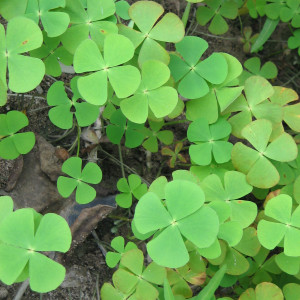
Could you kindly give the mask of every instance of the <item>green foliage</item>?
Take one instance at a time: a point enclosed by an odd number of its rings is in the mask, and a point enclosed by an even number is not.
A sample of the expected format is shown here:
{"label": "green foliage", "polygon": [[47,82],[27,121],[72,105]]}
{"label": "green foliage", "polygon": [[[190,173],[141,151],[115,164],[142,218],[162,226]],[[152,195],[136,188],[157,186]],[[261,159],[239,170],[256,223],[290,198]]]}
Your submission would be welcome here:
{"label": "green foliage", "polygon": [[15,282],[23,281],[29,279],[31,290],[42,293],[56,289],[63,282],[66,271],[64,267],[41,253],[47,251],[57,251],[65,253],[69,250],[71,243],[71,233],[67,222],[61,217],[55,214],[49,213],[43,216],[29,208],[20,209],[14,212],[12,200],[10,197],[0,197],[1,214],[0,217],[0,258],[1,262],[0,271],[0,278],[2,282],[9,285]]}
{"label": "green foliage", "polygon": [[197,10],[197,20],[199,24],[203,26],[207,24],[210,20],[211,22],[208,28],[211,33],[216,34],[223,34],[227,32],[229,27],[227,23],[224,18],[231,19],[235,19],[238,14],[238,6],[235,0],[228,0],[224,1],[220,0],[205,0],[206,6],[200,6]]}
{"label": "green foliage", "polygon": [[124,299],[123,296],[127,297],[131,295],[131,299],[144,299],[145,295],[147,295],[147,299],[152,300],[157,299],[159,292],[152,284],[158,285],[163,283],[166,276],[166,269],[153,262],[151,263],[144,269],[144,256],[142,251],[138,249],[133,249],[126,252],[122,255],[121,262],[122,268],[118,269],[113,275],[112,280],[115,287],[108,283],[106,283],[102,286],[101,293],[101,297],[103,300],[118,299]]}
{"label": "green foliage", "polygon": [[60,45],[60,37],[50,38],[48,37],[45,31],[43,31],[43,43],[41,47],[35,50],[30,51],[30,55],[37,58],[42,59],[45,65],[46,70],[46,74],[56,77],[60,76],[62,73],[60,63],[70,66],[73,62],[73,55],[68,52],[65,48]]}
{"label": "green foliage", "polygon": [[157,122],[149,121],[149,129],[148,127],[145,131],[147,137],[143,144],[143,147],[147,150],[151,152],[157,152],[158,150],[158,140],[165,144],[165,145],[169,145],[172,144],[174,137],[173,132],[169,130],[161,130],[164,124],[164,121]]}
{"label": "green foliage", "polygon": [[139,87],[130,98],[123,99],[120,104],[121,109],[124,114],[129,120],[138,124],[145,123],[149,114],[149,110],[151,110],[156,118],[161,118],[166,116],[172,112],[176,106],[178,99],[177,91],[173,87],[165,86],[170,77],[170,70],[163,62],[149,60],[143,64],[141,69],[142,77],[141,82]]}
{"label": "green foliage", "polygon": [[43,41],[42,33],[38,26],[32,21],[23,17],[17,17],[8,22],[5,36],[5,30],[2,24],[0,24],[0,50],[1,54],[0,59],[0,81],[4,89],[0,96],[0,105],[4,105],[6,102],[6,92],[7,88],[6,81],[7,67],[9,74],[9,79],[8,86],[10,90],[19,93],[25,93],[35,88],[41,81],[45,73],[45,67],[42,61],[39,59],[22,55],[22,54],[40,47]]}
{"label": "green foliage", "polygon": [[134,51],[134,47],[130,40],[124,36],[116,34],[109,34],[105,39],[103,49],[104,54],[102,55],[97,45],[93,40],[87,39],[85,40],[78,46],[74,55],[74,68],[77,73],[81,73],[95,71],[95,72],[89,75],[80,77],[78,80],[78,89],[83,98],[88,102],[95,105],[103,105],[107,99],[108,79],[118,98],[124,98],[134,93],[140,84],[140,75],[139,71],[136,67],[129,65],[119,66],[127,62],[133,57]]}
{"label": "green foliage", "polygon": [[242,300],[260,300],[267,299],[282,300],[284,299],[283,294],[280,288],[274,284],[266,282],[263,282],[256,286],[255,290],[252,288],[247,290],[243,293],[239,299]]}
{"label": "green foliage", "polygon": [[174,13],[168,13],[163,16],[164,8],[159,4],[153,1],[138,1],[131,6],[129,10],[129,15],[131,19],[136,25],[140,31],[134,29],[121,24],[119,26],[119,33],[131,39],[135,47],[139,47],[138,61],[141,67],[146,60],[158,60],[168,65],[170,60],[168,52],[158,42],[178,43],[184,38],[184,27],[182,22]]}
{"label": "green foliage", "polygon": [[110,118],[110,123],[106,129],[106,133],[110,141],[114,144],[120,144],[122,138],[125,132],[125,146],[129,148],[134,148],[140,146],[144,140],[146,136],[145,132],[145,128],[143,124],[137,124],[127,120],[120,109],[113,112]]}
{"label": "green foliage", "polygon": [[125,247],[125,242],[123,237],[122,236],[118,236],[111,241],[111,246],[116,252],[110,252],[112,251],[107,252],[106,257],[105,257],[107,265],[111,268],[114,268],[118,264],[121,259],[123,254],[133,249],[137,249],[137,246],[132,242],[128,242]]}
{"label": "green foliage", "polygon": [[190,145],[189,152],[192,162],[193,160],[196,164],[205,166],[210,164],[213,156],[217,163],[224,163],[230,160],[230,156],[231,150],[233,145],[226,141],[231,131],[231,127],[229,123],[225,120],[221,118],[215,124],[209,125],[207,119],[198,119],[190,124],[187,132],[187,136],[190,142],[196,143],[194,145]]}
{"label": "green foliage", "polygon": [[[187,32],[195,32],[190,13],[198,0],[188,0],[182,22],[174,13],[165,13],[161,5],[152,1],[136,1],[130,6],[127,1],[101,0],[59,0],[49,3],[44,0],[0,0],[0,14],[8,20],[7,27],[0,25],[0,106],[7,102],[7,90],[17,93],[29,92],[39,85],[45,73],[55,77],[62,75],[63,65],[73,66],[78,75],[70,76],[70,84],[57,81],[48,88],[49,119],[57,126],[70,132],[76,128],[78,133],[69,151],[71,156],[77,142],[77,157],[72,157],[64,162],[61,170],[67,175],[58,177],[57,187],[60,194],[67,199],[75,190],[75,200],[82,205],[95,200],[96,190],[91,185],[101,183],[102,171],[96,163],[89,162],[82,168],[82,160],[100,159],[97,144],[81,149],[81,128],[95,124],[104,141],[108,139],[119,146],[121,166],[123,172],[129,148],[143,146],[147,151],[147,167],[141,165],[146,180],[133,173],[117,182],[119,193],[115,199],[120,208],[129,208],[121,219],[130,223],[133,235],[127,237],[142,247],[146,243],[148,263],[144,264],[144,253],[131,241],[126,246],[123,236],[113,239],[105,260],[110,268],[116,268],[111,284],[105,283],[100,291],[103,300],[142,300],[225,299],[228,291],[233,299],[280,299],[297,300],[299,296],[300,248],[299,219],[300,187],[300,157],[299,153],[300,109],[297,93],[289,88],[271,85],[267,80],[277,77],[277,67],[269,61],[263,65],[258,57],[251,57],[245,63],[245,71],[237,59],[229,54],[217,52],[207,55],[208,42],[196,36],[185,36],[184,28],[187,24]],[[71,242],[70,230],[62,218],[54,214],[41,215],[29,208],[13,211],[12,198],[0,196],[0,280],[9,285],[29,279],[31,288],[38,292],[47,292],[59,286],[65,275],[65,269],[41,253],[51,251],[67,252]],[[290,22],[295,31],[288,44],[291,49],[299,48],[299,1],[293,0],[224,0],[205,0],[197,8],[197,19],[200,24],[208,24],[208,30],[217,35],[228,30],[226,19],[240,18],[247,12],[253,18],[268,15],[263,29],[255,42],[250,29],[243,26],[245,50],[259,51],[280,22]],[[16,110],[0,115],[0,156],[6,159],[13,159],[32,150],[35,141],[34,133],[22,131],[29,124],[26,115]],[[170,156],[169,167],[190,166],[190,171],[178,169],[172,173],[173,180],[168,183],[167,167],[160,154]],[[166,175],[151,179],[150,152],[160,164],[157,172]],[[149,190],[144,182],[151,180]]]}
{"label": "green foliage", "polygon": [[298,47],[298,53],[300,56],[300,29],[293,31],[293,36],[291,36],[288,40],[288,47],[291,49],[297,49]]}
{"label": "green foliage", "polygon": [[7,159],[15,159],[21,154],[26,154],[31,151],[35,143],[35,136],[33,132],[26,132],[18,133],[21,129],[29,125],[28,119],[24,113],[17,111],[10,111],[6,114],[0,114],[0,157]]}
{"label": "green foliage", "polygon": [[198,37],[187,36],[180,42],[176,44],[176,50],[181,55],[184,60],[182,60],[180,56],[176,54],[171,55],[170,67],[172,75],[177,83],[179,81],[178,92],[184,97],[190,99],[194,99],[205,96],[209,91],[209,87],[207,82],[214,84],[220,84],[224,82],[228,73],[228,66],[225,58],[219,53],[214,53],[206,59],[202,61],[199,60],[203,54],[208,48],[208,43],[204,40]]}
{"label": "green foliage", "polygon": [[299,209],[295,209],[292,214],[292,198],[287,195],[280,195],[268,201],[264,212],[266,216],[273,219],[261,220],[258,225],[258,237],[261,244],[266,248],[272,250],[284,239],[284,253],[288,256],[293,256],[291,257],[299,256],[300,250],[299,244],[300,234],[299,227],[300,229],[299,220]]}
{"label": "green foliage", "polygon": [[[71,81],[70,85],[73,92],[72,100],[69,99],[64,87],[64,83],[60,81],[55,82],[48,90],[47,99],[49,106],[55,106],[49,110],[49,118],[53,124],[63,129],[68,129],[72,128],[73,124],[73,117],[75,117],[79,126],[84,127],[90,125],[95,122],[98,117],[99,113],[99,107],[86,102],[77,102],[81,97],[78,91],[77,87],[77,83],[78,77],[74,77]],[[74,108],[76,112],[71,112],[72,108]]]}
{"label": "green foliage", "polygon": [[112,34],[117,34],[118,30],[116,24],[107,20],[110,17],[114,14],[116,9],[114,1],[112,0],[101,1],[91,0],[86,1],[86,6],[85,8],[81,0],[66,0],[66,7],[61,10],[69,15],[71,25],[61,37],[61,41],[66,50],[73,54],[77,48],[82,42],[90,37],[102,50],[104,44],[104,40],[107,35]]}
{"label": "green foliage", "polygon": [[243,72],[239,78],[240,84],[244,84],[244,83],[247,79],[253,75],[256,75],[270,80],[276,78],[278,73],[278,70],[276,66],[273,62],[269,61],[264,64],[261,67],[261,62],[260,58],[256,57],[253,57],[245,61],[244,65],[247,70],[244,70]]}
{"label": "green foliage", "polygon": [[78,157],[72,157],[66,160],[62,166],[62,171],[71,177],[60,176],[57,181],[57,187],[59,192],[64,198],[68,198],[76,188],[76,201],[81,204],[85,204],[90,202],[94,200],[96,196],[96,190],[86,183],[93,184],[97,184],[101,182],[102,178],[102,172],[100,168],[97,164],[90,162],[89,161],[82,170],[82,160]]}
{"label": "green foliage", "polygon": [[232,150],[232,161],[236,169],[247,175],[247,181],[252,185],[259,188],[270,188],[274,186],[278,183],[280,178],[277,170],[268,158],[272,160],[283,162],[288,162],[296,159],[298,152],[296,144],[291,136],[284,132],[281,134],[269,144],[270,137],[272,133],[272,125],[270,121],[263,119],[252,122],[243,129],[242,132],[243,137],[250,142],[250,143],[256,150],[253,149],[239,142],[235,144]]}
{"label": "green foliage", "polygon": [[207,206],[203,206],[204,200],[204,194],[200,187],[191,182],[183,180],[175,180],[165,185],[164,189],[165,193],[165,199],[166,209],[158,196],[150,191],[141,198],[136,207],[134,219],[135,225],[138,232],[145,234],[158,231],[154,238],[147,244],[147,251],[153,261],[160,265],[168,267],[180,267],[186,264],[189,259],[188,252],[183,240],[183,236],[201,248],[209,247],[214,241],[218,232],[219,224],[218,217],[214,210]]}
{"label": "green foliage", "polygon": [[140,178],[138,175],[132,174],[128,176],[128,180],[124,178],[122,178],[118,181],[117,186],[118,189],[121,193],[116,196],[116,201],[119,206],[123,208],[127,208],[131,207],[132,203],[132,199],[133,195],[138,201],[147,191],[147,187],[146,184],[142,183]]}

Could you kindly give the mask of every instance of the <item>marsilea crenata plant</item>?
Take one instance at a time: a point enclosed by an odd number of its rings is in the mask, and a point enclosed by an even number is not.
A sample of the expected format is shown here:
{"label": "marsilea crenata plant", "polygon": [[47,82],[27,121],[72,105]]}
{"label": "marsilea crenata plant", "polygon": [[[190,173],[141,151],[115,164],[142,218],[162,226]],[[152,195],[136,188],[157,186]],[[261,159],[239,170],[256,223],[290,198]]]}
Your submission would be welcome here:
{"label": "marsilea crenata plant", "polygon": [[[118,145],[122,162],[122,147],[132,148],[143,147],[148,151],[171,156],[170,167],[177,169],[167,177],[158,175],[148,187],[138,174],[126,174],[124,170],[117,186],[120,193],[116,198],[117,205],[132,210],[129,221],[133,232],[127,244],[122,236],[113,239],[106,260],[109,267],[118,267],[112,277],[111,283],[104,283],[101,289],[101,300],[159,300],[190,299],[202,300],[223,299],[259,300],[277,299],[298,300],[300,292],[300,159],[299,151],[300,109],[297,93],[291,89],[272,85],[264,76],[271,78],[269,65],[260,69],[255,60],[246,63],[248,71],[244,71],[240,62],[230,54],[215,52],[207,56],[208,43],[198,36],[185,36],[184,23],[174,13],[166,13],[161,5],[152,1],[137,1],[130,6],[126,1],[102,0],[1,0],[0,13],[7,22],[0,27],[0,158],[14,159],[31,151],[35,143],[34,133],[27,130],[29,120],[24,112],[7,110],[8,93],[27,93],[37,87],[45,76],[59,76],[64,70],[64,65],[73,65],[76,73],[69,82],[56,81],[47,91],[50,121],[61,130],[77,129],[78,133],[74,146],[70,150],[71,157],[64,162],[57,186],[59,193],[67,199],[74,191],[78,204],[87,204],[95,199],[97,190],[92,186],[101,183],[102,172],[97,162],[86,162],[86,154],[80,151],[81,128],[90,126],[100,118],[105,126],[103,132],[113,144]],[[56,289],[64,280],[65,268],[44,254],[53,251],[66,252],[70,248],[71,234],[66,221],[60,216],[50,213],[43,216],[29,207],[13,211],[13,200],[4,195],[0,200],[0,281],[9,285],[29,279],[31,290],[42,293]],[[207,1],[207,8],[199,9],[197,17],[203,23],[211,22],[211,31],[226,18],[235,18],[220,1]],[[177,132],[172,129],[184,122],[186,137],[178,141]],[[141,252],[141,242],[146,244],[146,252]]]}

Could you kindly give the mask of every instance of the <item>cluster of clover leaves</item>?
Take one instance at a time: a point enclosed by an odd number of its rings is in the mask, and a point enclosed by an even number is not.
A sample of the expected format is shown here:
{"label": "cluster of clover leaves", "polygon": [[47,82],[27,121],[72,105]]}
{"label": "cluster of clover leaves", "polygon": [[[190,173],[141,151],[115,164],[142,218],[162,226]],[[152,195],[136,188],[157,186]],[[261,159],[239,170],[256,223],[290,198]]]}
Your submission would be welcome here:
{"label": "cluster of clover leaves", "polygon": [[[87,204],[96,198],[95,186],[102,181],[102,171],[97,163],[86,160],[80,149],[81,127],[88,127],[101,118],[104,133],[113,144],[118,145],[122,158],[122,145],[128,148],[144,147],[148,152],[158,152],[171,157],[168,163],[172,168],[182,165],[190,169],[173,171],[172,177],[159,176],[149,185],[137,174],[124,175],[117,183],[118,194],[115,200],[120,207],[128,209],[133,234],[127,244],[122,236],[114,238],[106,258],[107,265],[112,268],[118,267],[112,277],[112,283],[103,283],[100,296],[104,300],[164,300],[186,299],[213,300],[218,287],[231,288],[231,294],[218,299],[254,299],[298,300],[300,292],[300,158],[298,144],[300,140],[300,106],[297,93],[289,88],[273,86],[267,80],[277,76],[277,68],[271,63],[262,64],[258,58],[251,58],[244,63],[245,69],[237,59],[226,53],[215,53],[203,58],[208,46],[207,41],[195,36],[185,36],[184,22],[173,13],[165,13],[161,5],[152,1],[137,1],[131,6],[125,1],[103,0],[1,0],[0,13],[7,21],[7,26],[0,25],[0,105],[4,107],[9,93],[26,93],[36,88],[45,76],[60,77],[66,64],[72,66],[77,74],[69,82],[57,81],[46,91],[50,122],[64,131],[77,127],[77,153],[62,164],[63,175],[57,179],[57,188],[62,197],[69,198],[75,190],[75,200],[80,204]],[[41,252],[66,252],[70,248],[71,234],[67,222],[58,215],[50,213],[43,216],[29,207],[14,211],[11,197],[3,196],[0,200],[0,280],[9,285],[29,279],[31,290],[42,293],[56,289],[64,280],[65,268]],[[0,158],[14,159],[31,151],[35,143],[34,133],[22,130],[30,124],[26,115],[18,110],[0,114]],[[205,0],[206,6],[199,6],[197,14],[198,21],[204,24],[211,21],[210,31],[215,32],[219,27],[226,31],[225,18],[235,18],[242,1]],[[293,26],[297,26],[299,7],[292,1],[247,1],[251,13],[265,5],[267,17],[287,19],[288,13]],[[171,126],[185,122],[186,138],[177,141]],[[148,262],[145,265],[145,255],[133,240],[146,243]],[[280,10],[278,15],[269,15],[276,9]],[[201,292],[194,296],[195,287]]]}
{"label": "cluster of clover leaves", "polygon": [[298,53],[300,56],[300,4],[298,0],[225,0],[186,0],[188,3],[184,14],[185,16],[184,21],[186,22],[190,13],[192,3],[201,3],[196,10],[196,23],[202,26],[208,25],[208,30],[215,35],[220,35],[226,33],[230,29],[226,20],[233,20],[237,18],[242,22],[242,17],[247,14],[254,19],[266,17],[266,20],[263,28],[260,33],[251,37],[252,31],[251,27],[244,27],[242,41],[244,44],[244,52],[256,52],[262,48],[261,46],[267,41],[276,28],[279,22],[287,23],[291,30],[292,35],[288,38],[288,47],[291,49],[298,49]]}

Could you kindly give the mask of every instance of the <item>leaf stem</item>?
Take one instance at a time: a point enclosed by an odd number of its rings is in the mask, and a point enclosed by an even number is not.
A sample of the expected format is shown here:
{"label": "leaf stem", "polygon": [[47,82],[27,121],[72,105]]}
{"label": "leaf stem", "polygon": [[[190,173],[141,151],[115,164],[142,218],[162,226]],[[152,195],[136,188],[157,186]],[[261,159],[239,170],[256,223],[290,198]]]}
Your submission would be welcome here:
{"label": "leaf stem", "polygon": [[124,178],[126,177],[125,174],[124,166],[123,162],[122,151],[120,143],[118,145],[119,156],[121,169],[122,173],[122,177]]}
{"label": "leaf stem", "polygon": [[79,157],[80,147],[80,142],[81,132],[81,128],[78,123],[77,121],[76,124],[78,129],[77,140],[77,152],[76,156]]}
{"label": "leaf stem", "polygon": [[226,40],[238,40],[238,38],[230,37],[224,37],[211,34],[197,31],[194,31],[197,33],[201,35],[202,35],[215,38]]}

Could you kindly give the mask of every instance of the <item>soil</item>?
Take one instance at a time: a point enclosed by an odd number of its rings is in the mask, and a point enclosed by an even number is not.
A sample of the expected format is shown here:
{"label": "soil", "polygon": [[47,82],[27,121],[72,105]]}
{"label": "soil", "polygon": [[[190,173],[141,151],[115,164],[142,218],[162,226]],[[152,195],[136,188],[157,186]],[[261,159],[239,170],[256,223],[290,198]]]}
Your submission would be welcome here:
{"label": "soil", "polygon": [[[114,271],[106,266],[104,256],[94,236],[90,234],[87,239],[71,252],[63,256],[64,264],[69,273],[63,285],[53,292],[41,295],[27,289],[22,299],[34,300],[38,299],[53,300],[68,299],[72,300],[83,299],[99,299],[99,290],[104,282],[109,282]],[[26,112],[30,122],[28,129],[43,137],[55,146],[60,146],[67,149],[72,144],[76,137],[75,131],[67,137],[57,142],[54,141],[65,132],[52,125],[48,118],[48,110],[45,98],[48,88],[54,81],[46,76],[39,89],[27,94],[35,95],[35,99],[18,97],[10,97],[8,103],[0,109],[0,114],[12,109],[22,110]],[[273,61],[279,69],[278,77],[273,81],[273,85],[281,85],[293,88],[300,93],[300,83],[299,68],[300,60],[296,51],[288,50],[286,42],[290,34],[287,24],[280,24],[263,49],[258,55],[263,63],[269,60]],[[226,52],[236,57],[243,63],[252,56],[243,52],[243,45],[240,41],[241,35],[241,25],[238,19],[229,22],[229,31],[221,36],[212,36],[206,27],[197,26],[195,18],[196,9],[198,4],[193,4],[187,28],[190,35],[197,35],[208,41],[210,47],[205,55],[207,56],[213,52]],[[164,175],[169,178],[171,173],[174,169],[170,169],[166,163],[167,158],[158,153],[149,155],[142,147],[133,150],[122,147],[123,158],[126,165],[133,169],[148,182],[152,182],[158,175]],[[129,223],[121,220],[126,213],[128,217],[132,212],[118,209],[97,225],[96,232],[102,245],[106,250],[110,250],[109,243],[115,236],[121,235],[128,239],[131,233]],[[110,191],[110,195],[116,193],[116,183],[122,175],[120,166],[113,162],[112,158],[99,150],[97,156],[105,178],[105,189]],[[7,184],[10,176],[14,169],[15,162],[0,160],[0,192]],[[160,0],[159,2],[168,10],[181,16],[185,6],[185,0]],[[0,299],[13,299],[20,287],[20,283],[8,287],[0,284]],[[254,33],[258,33],[264,24],[259,21],[242,16],[243,27],[251,25]],[[117,146],[111,145],[103,138],[101,145],[103,149],[118,160],[119,158]],[[175,140],[183,139],[186,128],[182,124],[180,129],[176,127],[169,127],[170,131],[176,128]],[[82,141],[81,152],[83,157],[91,150],[86,143]],[[57,79],[69,82],[71,76],[67,75]],[[0,22],[4,24],[6,20],[0,19]],[[127,1],[133,3],[137,1]]]}

